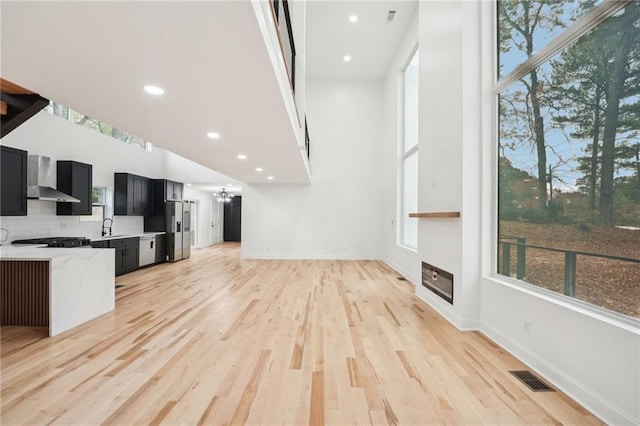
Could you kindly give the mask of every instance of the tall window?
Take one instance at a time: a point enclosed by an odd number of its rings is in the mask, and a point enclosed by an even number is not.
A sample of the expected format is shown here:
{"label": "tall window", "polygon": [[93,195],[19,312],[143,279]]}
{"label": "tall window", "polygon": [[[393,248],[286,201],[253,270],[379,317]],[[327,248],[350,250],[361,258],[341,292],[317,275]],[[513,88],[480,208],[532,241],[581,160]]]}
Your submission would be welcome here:
{"label": "tall window", "polygon": [[545,0],[498,0],[499,58],[499,79],[495,90],[499,100],[498,216],[497,273],[630,316],[640,317],[640,168],[640,2],[568,2]]}
{"label": "tall window", "polygon": [[418,89],[418,49],[412,55],[407,65],[403,71],[403,115],[401,149],[401,200],[400,217],[401,230],[400,241],[402,245],[413,248],[417,248],[417,219],[409,219],[409,213],[418,211],[418,100],[419,96]]}

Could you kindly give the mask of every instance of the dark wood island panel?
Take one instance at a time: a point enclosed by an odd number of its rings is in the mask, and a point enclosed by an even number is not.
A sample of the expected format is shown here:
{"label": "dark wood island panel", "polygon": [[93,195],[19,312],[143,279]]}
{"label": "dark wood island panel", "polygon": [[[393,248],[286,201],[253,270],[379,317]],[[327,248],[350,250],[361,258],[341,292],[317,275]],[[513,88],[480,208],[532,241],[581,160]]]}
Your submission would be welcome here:
{"label": "dark wood island panel", "polygon": [[11,260],[1,260],[0,265],[0,326],[28,326],[45,327],[49,326],[49,261]]}

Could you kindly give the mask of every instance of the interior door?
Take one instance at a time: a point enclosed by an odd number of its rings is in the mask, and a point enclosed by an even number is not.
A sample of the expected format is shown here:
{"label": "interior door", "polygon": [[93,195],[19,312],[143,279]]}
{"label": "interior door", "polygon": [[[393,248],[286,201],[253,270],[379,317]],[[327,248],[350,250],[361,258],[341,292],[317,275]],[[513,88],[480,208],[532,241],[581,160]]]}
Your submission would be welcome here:
{"label": "interior door", "polygon": [[241,242],[241,220],[242,200],[242,196],[236,196],[229,202],[224,203],[224,242]]}

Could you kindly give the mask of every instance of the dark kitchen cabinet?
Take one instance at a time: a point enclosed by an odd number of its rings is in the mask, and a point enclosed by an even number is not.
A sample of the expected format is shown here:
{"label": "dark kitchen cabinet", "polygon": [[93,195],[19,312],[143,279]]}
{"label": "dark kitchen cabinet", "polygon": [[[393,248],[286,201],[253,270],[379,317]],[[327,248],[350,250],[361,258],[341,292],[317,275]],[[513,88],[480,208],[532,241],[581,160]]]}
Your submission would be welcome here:
{"label": "dark kitchen cabinet", "polygon": [[152,180],[145,177],[127,173],[114,173],[114,215],[131,215],[144,216],[152,213],[152,192],[151,188]]}
{"label": "dark kitchen cabinet", "polygon": [[155,263],[162,263],[166,261],[166,235],[157,235],[156,238],[156,246],[155,259]]}
{"label": "dark kitchen cabinet", "polygon": [[136,238],[134,243],[125,246],[125,251],[123,255],[124,261],[124,273],[133,272],[139,268],[139,239]]}
{"label": "dark kitchen cabinet", "polygon": [[169,180],[165,179],[154,179],[153,182],[154,202],[158,205],[164,204],[164,201],[182,201],[183,197],[183,185],[182,183]]}
{"label": "dark kitchen cabinet", "polygon": [[115,275],[118,276],[137,270],[139,266],[139,238],[129,238],[113,239],[109,240],[109,247],[115,249]]}
{"label": "dark kitchen cabinet", "polygon": [[167,180],[167,184],[166,199],[168,201],[183,201],[183,184],[178,182]]}
{"label": "dark kitchen cabinet", "polygon": [[132,238],[121,238],[98,241],[92,241],[90,244],[92,248],[115,248],[115,275],[118,276],[137,270],[139,266],[139,237],[134,237]]}
{"label": "dark kitchen cabinet", "polygon": [[57,215],[92,215],[92,165],[73,161],[57,161],[57,189],[80,200],[80,203],[60,202],[56,202]]}
{"label": "dark kitchen cabinet", "polygon": [[27,216],[27,151],[17,149],[4,146],[0,146],[0,160],[1,164],[0,177],[0,216]]}
{"label": "dark kitchen cabinet", "polygon": [[109,241],[91,241],[90,244],[91,248],[109,248]]}

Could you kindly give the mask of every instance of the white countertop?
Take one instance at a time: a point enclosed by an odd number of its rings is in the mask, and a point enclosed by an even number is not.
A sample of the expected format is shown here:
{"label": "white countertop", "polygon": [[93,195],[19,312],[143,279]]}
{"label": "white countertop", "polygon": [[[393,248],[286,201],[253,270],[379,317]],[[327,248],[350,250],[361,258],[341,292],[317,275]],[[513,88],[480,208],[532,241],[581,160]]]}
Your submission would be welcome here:
{"label": "white countertop", "polygon": [[0,247],[0,259],[5,260],[40,260],[49,261],[55,258],[59,258],[72,256],[77,257],[87,257],[92,255],[97,250],[107,250],[105,249],[93,249],[89,247],[65,248],[58,248],[48,247],[45,245],[18,245],[14,246],[4,246]]}
{"label": "white countertop", "polygon": [[[114,250],[112,249],[92,248],[88,246],[69,248],[61,248],[47,247],[47,244],[35,245],[19,244],[21,245],[4,245],[0,246],[0,259],[5,260],[42,260],[47,261],[56,258],[71,256],[85,257],[90,256],[93,250]],[[116,239],[130,238],[146,236],[163,235],[167,232],[144,232],[134,234],[111,236],[107,236],[99,238],[92,238],[91,241],[106,241]]]}
{"label": "white countertop", "polygon": [[108,236],[93,238],[91,238],[91,241],[103,241],[117,239],[131,238],[147,236],[162,235],[166,234],[166,232],[142,232],[144,233],[128,234],[126,235]]}
{"label": "white countertop", "polygon": [[49,266],[48,283],[49,310],[48,327],[49,336],[54,336],[107,312],[114,310],[115,306],[115,259],[113,249],[94,249],[87,246],[72,248],[51,248],[44,245],[18,245],[0,247],[0,260],[31,261],[47,261]]}

